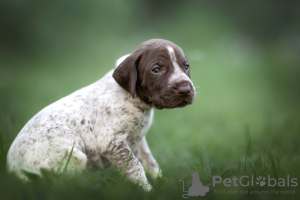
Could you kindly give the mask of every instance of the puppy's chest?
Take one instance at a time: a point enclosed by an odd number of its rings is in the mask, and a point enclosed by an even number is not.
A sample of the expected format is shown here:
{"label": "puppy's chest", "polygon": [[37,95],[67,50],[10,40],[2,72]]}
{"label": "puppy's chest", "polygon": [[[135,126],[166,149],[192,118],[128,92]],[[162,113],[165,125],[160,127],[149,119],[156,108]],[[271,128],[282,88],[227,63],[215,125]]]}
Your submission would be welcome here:
{"label": "puppy's chest", "polygon": [[136,125],[129,134],[127,138],[127,141],[130,147],[134,147],[141,139],[143,137],[144,137],[148,130],[152,122],[153,115],[153,111],[152,109],[149,109],[145,110],[143,115],[140,119]]}

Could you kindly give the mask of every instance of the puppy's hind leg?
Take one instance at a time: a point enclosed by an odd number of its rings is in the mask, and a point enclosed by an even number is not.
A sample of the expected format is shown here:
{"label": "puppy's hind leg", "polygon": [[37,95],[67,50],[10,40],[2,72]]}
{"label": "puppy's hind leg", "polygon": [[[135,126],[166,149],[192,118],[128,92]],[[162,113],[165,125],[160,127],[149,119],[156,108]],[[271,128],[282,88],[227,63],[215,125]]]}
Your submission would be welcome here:
{"label": "puppy's hind leg", "polygon": [[69,172],[81,171],[85,169],[87,164],[87,158],[86,154],[77,148],[75,146],[75,140],[74,143],[72,147],[68,147],[63,158],[61,162],[57,163],[59,164],[58,172],[68,171]]}
{"label": "puppy's hind leg", "polygon": [[83,171],[86,167],[87,161],[87,157],[85,153],[85,147],[84,143],[80,137],[72,130],[66,127],[59,126],[61,127],[52,127],[47,130],[48,145],[48,149],[46,159],[46,165],[49,164],[51,169],[58,171],[56,172],[61,172],[65,170],[70,171]]}
{"label": "puppy's hind leg", "polygon": [[39,130],[32,132],[20,133],[19,135],[12,145],[8,155],[8,167],[10,171],[15,171],[21,178],[26,180],[26,178],[22,172],[24,168],[33,170],[38,172],[42,169],[52,170],[56,172],[61,172],[65,170],[72,172],[73,171],[83,171],[86,167],[87,161],[87,157],[85,153],[85,146],[81,138],[72,130],[66,127],[60,126],[53,126],[51,127],[45,127]]}

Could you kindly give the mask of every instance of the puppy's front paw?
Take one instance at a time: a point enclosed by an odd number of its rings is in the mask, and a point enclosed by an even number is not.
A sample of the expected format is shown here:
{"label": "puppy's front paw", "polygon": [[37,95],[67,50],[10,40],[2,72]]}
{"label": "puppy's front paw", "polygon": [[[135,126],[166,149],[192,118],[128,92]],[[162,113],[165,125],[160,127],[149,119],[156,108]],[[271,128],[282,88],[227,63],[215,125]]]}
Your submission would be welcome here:
{"label": "puppy's front paw", "polygon": [[144,190],[148,192],[151,191],[152,187],[149,183],[147,183],[142,185],[141,185]]}
{"label": "puppy's front paw", "polygon": [[151,178],[155,179],[160,178],[162,177],[162,173],[160,169],[158,168],[156,169],[151,172],[148,173],[150,174]]}

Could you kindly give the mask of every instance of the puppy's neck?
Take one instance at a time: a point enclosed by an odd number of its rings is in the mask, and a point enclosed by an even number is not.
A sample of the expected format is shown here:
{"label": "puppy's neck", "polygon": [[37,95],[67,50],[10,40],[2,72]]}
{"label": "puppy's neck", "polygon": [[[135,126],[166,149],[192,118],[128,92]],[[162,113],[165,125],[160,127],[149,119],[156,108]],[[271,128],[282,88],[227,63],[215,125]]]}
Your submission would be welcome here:
{"label": "puppy's neck", "polygon": [[143,110],[146,110],[151,109],[154,107],[150,104],[149,104],[142,99],[137,95],[133,98],[132,97],[128,92],[129,96],[128,98],[131,98],[133,104],[137,106],[139,108]]}

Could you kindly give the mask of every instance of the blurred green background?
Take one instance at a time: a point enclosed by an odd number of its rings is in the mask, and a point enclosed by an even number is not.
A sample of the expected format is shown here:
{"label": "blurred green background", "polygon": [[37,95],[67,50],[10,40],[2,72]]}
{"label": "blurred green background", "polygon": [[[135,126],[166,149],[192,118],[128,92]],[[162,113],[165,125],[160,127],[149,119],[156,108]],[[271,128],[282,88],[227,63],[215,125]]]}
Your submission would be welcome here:
{"label": "blurred green background", "polygon": [[[14,138],[29,119],[42,108],[62,97],[101,78],[108,71],[114,67],[116,59],[131,52],[143,41],[154,38],[167,39],[177,44],[183,49],[191,64],[191,76],[197,91],[197,98],[193,105],[179,109],[156,111],[153,124],[147,136],[150,147],[167,178],[164,183],[165,187],[155,198],[171,192],[181,198],[182,186],[177,181],[186,173],[192,170],[198,170],[205,183],[209,183],[212,175],[221,175],[224,171],[239,172],[240,167],[244,169],[243,173],[257,172],[258,168],[276,176],[291,174],[299,179],[300,156],[300,131],[299,114],[300,90],[300,2],[295,0],[283,1],[278,0],[252,1],[229,0],[223,1],[135,0],[128,1],[114,0],[104,1],[88,0],[84,1],[74,0],[9,0],[0,1],[0,161],[1,173],[6,179],[0,178],[1,185],[12,177],[5,172],[6,153]],[[244,196],[233,196],[240,199]]]}

